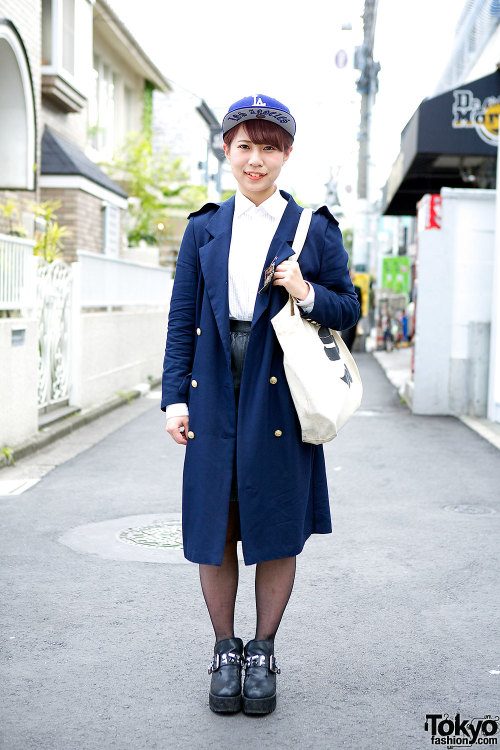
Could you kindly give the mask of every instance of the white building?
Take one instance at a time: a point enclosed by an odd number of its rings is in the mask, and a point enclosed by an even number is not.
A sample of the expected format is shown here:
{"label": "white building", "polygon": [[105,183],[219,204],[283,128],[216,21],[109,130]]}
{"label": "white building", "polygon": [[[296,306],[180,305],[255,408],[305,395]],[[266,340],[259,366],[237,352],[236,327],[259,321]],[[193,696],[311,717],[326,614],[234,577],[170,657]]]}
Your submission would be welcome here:
{"label": "white building", "polygon": [[417,413],[470,415],[500,422],[500,204],[495,188],[500,185],[498,156],[500,101],[500,3],[495,0],[468,0],[457,26],[455,46],[449,62],[438,84],[435,96],[423,101],[402,133],[400,151],[384,190],[383,211],[386,215],[415,215],[419,209],[415,359],[413,378],[413,408]]}

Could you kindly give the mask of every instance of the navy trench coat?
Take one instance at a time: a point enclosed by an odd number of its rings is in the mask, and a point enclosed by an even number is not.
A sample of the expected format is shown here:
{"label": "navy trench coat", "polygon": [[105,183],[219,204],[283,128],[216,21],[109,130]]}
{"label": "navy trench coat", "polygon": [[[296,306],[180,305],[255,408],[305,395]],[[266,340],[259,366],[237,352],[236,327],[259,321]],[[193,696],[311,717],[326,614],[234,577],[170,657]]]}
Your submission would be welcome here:
{"label": "navy trench coat", "polygon": [[[231,366],[228,290],[228,261],[235,197],[220,204],[208,204],[191,215],[179,252],[169,315],[163,374],[162,411],[171,403],[188,402],[190,432],[184,462],[182,514],[184,556],[192,562],[221,565],[225,547],[233,466],[236,460],[241,536],[245,565],[299,554],[311,533],[328,533],[332,531],[323,448],[302,442],[300,427],[284,373],[282,352],[270,320],[289,299],[283,287],[270,287],[266,293],[257,295],[241,382],[237,423]],[[338,223],[324,206],[314,213],[300,260],[303,276],[315,289],[314,309],[307,316],[320,324],[339,330],[351,328],[359,318],[359,306],[347,267],[347,258]],[[276,265],[293,255],[291,247],[302,208],[287,193],[280,191],[288,203],[269,248],[262,275],[276,255]]]}

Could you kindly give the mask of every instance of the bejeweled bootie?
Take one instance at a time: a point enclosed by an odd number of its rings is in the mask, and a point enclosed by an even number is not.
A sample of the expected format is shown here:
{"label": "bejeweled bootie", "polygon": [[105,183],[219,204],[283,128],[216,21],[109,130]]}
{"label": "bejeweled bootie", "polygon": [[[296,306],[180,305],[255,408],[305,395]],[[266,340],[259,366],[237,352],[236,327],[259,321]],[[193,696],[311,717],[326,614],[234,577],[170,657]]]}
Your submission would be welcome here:
{"label": "bejeweled bootie", "polygon": [[276,704],[276,674],[280,674],[274,655],[274,640],[250,640],[245,647],[245,677],[243,687],[243,711],[248,714],[266,714],[274,711]]}
{"label": "bejeweled bootie", "polygon": [[214,649],[214,656],[208,670],[212,676],[209,695],[209,706],[213,712],[236,712],[241,710],[241,669],[244,662],[243,655],[243,641],[239,638],[228,638],[216,642]]}

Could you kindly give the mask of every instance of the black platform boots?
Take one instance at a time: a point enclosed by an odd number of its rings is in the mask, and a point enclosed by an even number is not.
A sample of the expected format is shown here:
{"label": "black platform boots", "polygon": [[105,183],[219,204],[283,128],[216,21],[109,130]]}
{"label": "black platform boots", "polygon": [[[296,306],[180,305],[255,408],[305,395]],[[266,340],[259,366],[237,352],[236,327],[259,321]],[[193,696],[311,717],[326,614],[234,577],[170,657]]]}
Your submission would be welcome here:
{"label": "black platform boots", "polygon": [[245,676],[243,688],[243,709],[246,714],[266,714],[274,711],[276,704],[276,674],[280,674],[274,655],[274,642],[270,640],[250,640],[245,647]]}
{"label": "black platform boots", "polygon": [[213,712],[236,712],[241,710],[242,701],[241,692],[241,668],[244,663],[243,654],[243,641],[239,638],[226,638],[215,643],[213,659],[207,672],[212,675],[209,696],[209,706]]}

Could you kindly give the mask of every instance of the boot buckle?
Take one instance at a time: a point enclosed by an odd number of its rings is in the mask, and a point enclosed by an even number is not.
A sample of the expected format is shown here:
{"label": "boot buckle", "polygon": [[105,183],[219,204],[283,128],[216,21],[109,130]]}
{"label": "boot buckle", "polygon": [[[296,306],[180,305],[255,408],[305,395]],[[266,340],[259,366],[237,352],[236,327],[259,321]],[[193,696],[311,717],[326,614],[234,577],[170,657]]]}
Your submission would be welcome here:
{"label": "boot buckle", "polygon": [[275,658],[273,654],[271,654],[269,658],[269,670],[274,673],[276,674],[280,674],[281,672],[280,668],[278,666]]}
{"label": "boot buckle", "polygon": [[212,660],[209,665],[208,670],[208,674],[215,672],[222,666],[233,664],[241,667],[244,663],[244,659],[240,654],[233,652],[225,652],[221,654],[215,654]]}
{"label": "boot buckle", "polygon": [[209,665],[208,669],[208,673],[209,675],[216,671],[220,668],[220,656],[219,654],[215,654],[212,660]]}

